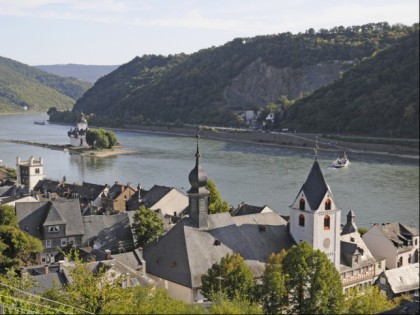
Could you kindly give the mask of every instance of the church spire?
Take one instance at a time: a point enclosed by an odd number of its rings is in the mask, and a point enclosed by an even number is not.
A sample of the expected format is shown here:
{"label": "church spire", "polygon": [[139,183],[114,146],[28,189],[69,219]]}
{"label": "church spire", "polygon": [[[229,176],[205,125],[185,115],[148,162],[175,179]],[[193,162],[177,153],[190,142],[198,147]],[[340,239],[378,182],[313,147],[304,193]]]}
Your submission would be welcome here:
{"label": "church spire", "polygon": [[204,228],[208,227],[208,197],[210,193],[206,188],[207,180],[208,180],[207,175],[203,169],[200,164],[199,137],[197,134],[196,139],[197,137],[196,162],[195,167],[191,171],[189,175],[189,180],[191,187],[189,191],[187,192],[189,196],[189,215],[192,220],[198,228]]}

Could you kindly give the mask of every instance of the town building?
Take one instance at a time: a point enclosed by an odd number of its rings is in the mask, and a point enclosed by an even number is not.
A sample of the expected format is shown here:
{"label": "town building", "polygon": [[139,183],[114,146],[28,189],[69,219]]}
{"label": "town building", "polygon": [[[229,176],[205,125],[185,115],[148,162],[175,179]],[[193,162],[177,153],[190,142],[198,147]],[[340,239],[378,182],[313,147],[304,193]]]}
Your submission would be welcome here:
{"label": "town building", "polygon": [[54,262],[54,257],[57,253],[59,248],[65,247],[69,244],[73,244],[76,246],[82,246],[82,238],[84,234],[84,230],[79,201],[76,199],[72,200],[67,200],[40,202],[24,202],[16,203],[16,213],[20,229],[41,240],[45,249],[41,255],[41,261],[44,263]]}
{"label": "town building", "polygon": [[386,270],[382,272],[375,283],[384,294],[390,299],[403,295],[410,296],[419,296],[419,263],[407,265],[397,268]]}
{"label": "town building", "polygon": [[375,255],[380,255],[386,258],[386,268],[389,269],[397,268],[419,262],[419,232],[416,228],[396,222],[390,223],[375,224],[363,235],[363,239],[371,252]]}
{"label": "town building", "polygon": [[137,189],[133,187],[128,182],[127,185],[120,184],[116,180],[115,184],[101,194],[101,201],[102,207],[108,210],[112,213],[123,212],[129,210],[130,200],[134,197],[132,196],[137,196]]}
{"label": "town building", "polygon": [[70,139],[70,145],[76,147],[89,147],[89,146],[86,141],[86,134],[88,130],[88,124],[84,114],[81,112],[79,119],[74,129],[72,127],[68,132],[68,136]]}
{"label": "town building", "polygon": [[240,253],[253,272],[256,279],[261,277],[265,268],[265,263],[271,254],[291,247],[293,243],[287,231],[287,222],[280,216],[273,212],[255,214],[239,216],[232,216],[228,213],[208,214],[208,201],[209,191],[205,188],[207,181],[207,176],[200,164],[200,155],[197,141],[196,165],[189,175],[189,180],[191,187],[188,193],[189,200],[188,215],[183,216],[173,228],[158,240],[146,246],[144,250],[144,257],[147,263],[147,274],[156,281],[157,287],[166,288],[171,296],[189,303],[204,301],[200,291],[201,283],[201,277],[213,264],[218,262],[227,254]]}
{"label": "town building", "polygon": [[35,186],[38,182],[40,180],[44,179],[45,176],[44,171],[43,158],[41,157],[37,161],[32,155],[29,160],[25,161],[20,159],[20,157],[16,157],[16,172],[17,180],[16,185],[18,186],[23,185],[28,192],[31,192]]}

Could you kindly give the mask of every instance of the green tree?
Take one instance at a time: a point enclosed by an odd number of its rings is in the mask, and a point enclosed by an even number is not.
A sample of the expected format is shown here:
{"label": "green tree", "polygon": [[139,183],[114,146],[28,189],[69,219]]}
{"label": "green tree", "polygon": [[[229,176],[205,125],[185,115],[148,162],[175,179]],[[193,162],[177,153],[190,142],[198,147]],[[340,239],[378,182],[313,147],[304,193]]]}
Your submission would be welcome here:
{"label": "green tree", "polygon": [[133,226],[137,239],[138,243],[142,247],[148,243],[156,239],[163,234],[164,230],[163,222],[156,212],[144,206],[141,206],[140,209],[136,210],[133,217],[134,221]]}
{"label": "green tree", "polygon": [[235,298],[231,300],[227,298],[227,297],[224,293],[218,292],[213,296],[213,302],[209,310],[211,314],[263,314],[262,308],[256,303],[249,302],[247,299],[239,298]]}
{"label": "green tree", "polygon": [[209,179],[206,185],[206,189],[210,192],[208,209],[211,214],[217,213],[228,212],[229,210],[229,204],[225,201],[221,199],[219,191],[217,189],[216,185],[213,180]]}
{"label": "green tree", "polygon": [[344,312],[348,314],[378,314],[390,309],[397,307],[399,305],[394,301],[388,300],[385,294],[381,293],[378,287],[374,286],[368,286],[364,292],[359,292],[356,288],[351,288],[349,293],[346,299]]}
{"label": "green tree", "polygon": [[287,290],[290,294],[290,309],[293,313],[302,314],[336,314],[342,311],[344,300],[340,275],[335,267],[325,254],[318,250],[314,250],[307,242],[301,242],[297,245],[294,245],[287,253],[283,260],[283,271],[287,274],[286,285]]}
{"label": "green tree", "polygon": [[283,260],[286,255],[286,251],[284,249],[281,253],[277,254],[272,254],[269,258],[266,264],[264,273],[263,278],[263,283],[261,289],[261,300],[265,315],[266,314],[277,314],[282,312],[285,308],[288,302],[288,292],[286,288],[286,275],[283,270],[283,265],[282,267]]}
{"label": "green tree", "polygon": [[116,145],[118,141],[113,131],[109,130],[101,129],[96,129],[92,128],[87,131],[86,138],[87,143],[91,146],[95,148],[102,149],[111,148]]}
{"label": "green tree", "polygon": [[7,269],[14,267],[20,267],[25,264],[31,263],[35,261],[34,253],[35,254],[43,250],[42,242],[38,239],[33,237],[19,228],[17,219],[15,215],[13,207],[2,205],[0,208],[0,273],[7,272]]}
{"label": "green tree", "polygon": [[255,285],[252,272],[245,263],[244,260],[238,252],[233,254],[228,254],[221,259],[220,263],[213,264],[206,274],[203,274],[201,278],[202,286],[201,290],[204,296],[210,300],[212,300],[215,293],[222,292],[226,294],[227,298],[232,299],[237,298],[241,298],[249,300],[253,299],[254,289]]}

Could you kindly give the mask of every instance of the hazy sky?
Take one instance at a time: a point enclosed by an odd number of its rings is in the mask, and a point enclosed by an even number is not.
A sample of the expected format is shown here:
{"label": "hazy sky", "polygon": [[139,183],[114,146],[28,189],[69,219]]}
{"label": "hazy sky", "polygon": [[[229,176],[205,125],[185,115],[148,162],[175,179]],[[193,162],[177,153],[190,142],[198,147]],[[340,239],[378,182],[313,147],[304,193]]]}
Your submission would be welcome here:
{"label": "hazy sky", "polygon": [[0,0],[0,56],[10,58],[30,65],[65,64],[69,63],[88,64],[117,65],[128,62],[136,56],[147,54],[161,54],[192,53],[204,48],[222,45],[236,38],[290,32],[294,33],[303,32],[311,27],[317,30],[341,25],[347,26],[386,21],[391,24],[399,23],[410,25],[419,21],[419,0],[234,0]]}

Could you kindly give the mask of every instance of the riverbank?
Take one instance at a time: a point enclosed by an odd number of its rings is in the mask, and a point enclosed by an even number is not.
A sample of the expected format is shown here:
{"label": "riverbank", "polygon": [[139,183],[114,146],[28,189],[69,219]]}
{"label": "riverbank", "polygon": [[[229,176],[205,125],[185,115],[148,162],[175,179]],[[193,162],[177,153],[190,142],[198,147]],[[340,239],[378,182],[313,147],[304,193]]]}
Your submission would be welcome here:
{"label": "riverbank", "polygon": [[271,146],[296,147],[311,150],[315,147],[316,140],[318,143],[319,150],[342,152],[344,151],[358,153],[364,153],[396,156],[406,158],[419,159],[419,150],[418,143],[413,147],[392,144],[368,143],[359,143],[349,142],[342,139],[331,139],[322,135],[310,134],[304,134],[288,132],[264,132],[248,130],[205,127],[198,130],[194,128],[176,127],[168,127],[129,125],[124,128],[110,128],[114,130],[140,132],[167,135],[189,137],[194,137],[197,133],[203,138],[207,139],[228,141],[264,145]]}
{"label": "riverbank", "polygon": [[0,142],[6,142],[13,143],[22,144],[40,147],[67,152],[70,154],[75,154],[83,156],[88,156],[95,157],[104,158],[117,155],[128,154],[132,154],[136,152],[121,149],[121,147],[117,147],[110,149],[99,149],[83,148],[79,148],[73,147],[69,145],[57,145],[45,143],[41,143],[30,141],[16,140],[10,139],[12,140],[6,140],[2,139]]}

